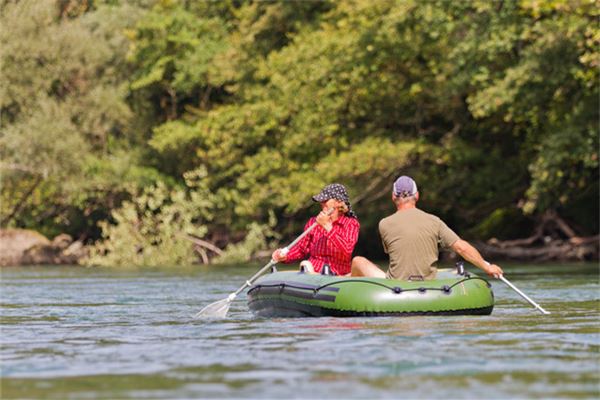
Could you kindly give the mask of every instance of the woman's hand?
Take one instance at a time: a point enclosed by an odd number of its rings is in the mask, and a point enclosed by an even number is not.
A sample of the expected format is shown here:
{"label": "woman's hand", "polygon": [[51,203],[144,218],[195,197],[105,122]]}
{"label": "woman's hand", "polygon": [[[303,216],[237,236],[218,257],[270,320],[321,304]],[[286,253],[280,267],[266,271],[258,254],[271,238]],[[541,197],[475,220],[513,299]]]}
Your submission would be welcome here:
{"label": "woman's hand", "polygon": [[281,262],[285,261],[287,257],[287,253],[282,250],[284,249],[278,249],[274,251],[272,255],[272,260],[276,261],[277,262]]}
{"label": "woman's hand", "polygon": [[332,227],[333,227],[332,222],[331,213],[327,213],[326,211],[322,211],[317,215],[316,220],[316,222],[324,228],[327,232],[331,231]]}

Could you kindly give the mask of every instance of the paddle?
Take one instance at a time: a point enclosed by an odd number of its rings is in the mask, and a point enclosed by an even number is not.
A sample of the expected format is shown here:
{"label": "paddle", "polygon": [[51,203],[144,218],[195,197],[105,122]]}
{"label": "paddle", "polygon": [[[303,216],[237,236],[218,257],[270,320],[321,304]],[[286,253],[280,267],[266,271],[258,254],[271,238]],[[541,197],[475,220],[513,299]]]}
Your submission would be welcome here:
{"label": "paddle", "polygon": [[[271,261],[262,268],[248,280],[236,291],[230,294],[227,298],[210,304],[204,308],[193,317],[196,318],[222,318],[226,317],[228,311],[231,303],[237,296],[241,292],[248,287],[251,286],[254,281],[267,270],[278,262],[272,259]],[[287,246],[283,248],[281,252],[285,254],[297,243],[309,233],[314,228],[319,224],[315,223],[308,228],[291,243]],[[330,215],[333,213],[334,209],[329,209],[325,215]]]}
{"label": "paddle", "polygon": [[[521,291],[504,277],[503,275],[498,275],[500,276],[494,276],[497,278],[504,282],[504,283],[516,292],[543,314],[547,315],[551,313],[545,310]],[[490,265],[490,263],[486,261],[487,264]]]}
{"label": "paddle", "polygon": [[551,313],[545,310],[526,295],[521,291],[517,288],[505,278],[501,275],[499,277],[500,281],[501,280],[507,285],[521,296],[537,309],[543,314],[547,315]]}

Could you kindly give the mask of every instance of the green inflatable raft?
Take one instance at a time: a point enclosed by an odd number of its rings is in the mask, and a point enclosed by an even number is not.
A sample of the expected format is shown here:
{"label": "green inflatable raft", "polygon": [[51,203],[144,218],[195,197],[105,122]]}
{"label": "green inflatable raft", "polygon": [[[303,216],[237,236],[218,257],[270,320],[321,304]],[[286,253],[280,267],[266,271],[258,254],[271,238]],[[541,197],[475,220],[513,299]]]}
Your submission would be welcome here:
{"label": "green inflatable raft", "polygon": [[488,281],[476,275],[449,269],[439,270],[435,280],[421,281],[403,281],[379,278],[347,277],[303,273],[297,271],[283,272],[274,271],[257,279],[248,291],[248,306],[255,315],[263,317],[310,317],[333,316],[338,317],[379,316],[440,315],[490,315],[494,305],[494,296]]}

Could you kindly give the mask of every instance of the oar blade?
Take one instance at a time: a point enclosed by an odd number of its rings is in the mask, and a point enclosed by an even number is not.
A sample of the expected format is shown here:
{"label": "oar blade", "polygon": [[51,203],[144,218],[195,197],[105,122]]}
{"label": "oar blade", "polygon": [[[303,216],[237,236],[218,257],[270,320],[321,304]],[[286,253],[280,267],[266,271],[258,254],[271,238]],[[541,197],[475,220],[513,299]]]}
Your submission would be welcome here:
{"label": "oar blade", "polygon": [[228,298],[212,303],[205,307],[193,317],[197,319],[202,318],[226,318],[231,302],[232,301]]}

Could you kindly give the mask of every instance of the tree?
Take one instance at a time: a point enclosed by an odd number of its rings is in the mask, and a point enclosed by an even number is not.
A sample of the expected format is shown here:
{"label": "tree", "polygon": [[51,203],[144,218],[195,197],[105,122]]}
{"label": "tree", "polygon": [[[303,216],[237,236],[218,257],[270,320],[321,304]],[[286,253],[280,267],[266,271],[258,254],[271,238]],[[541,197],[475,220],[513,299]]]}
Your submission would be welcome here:
{"label": "tree", "polygon": [[[597,10],[588,2],[388,1],[259,2],[230,0],[219,2],[166,1],[162,2],[5,2],[2,7],[2,68],[9,84],[2,88],[0,103],[4,126],[0,139],[2,158],[2,220],[6,224],[58,230],[67,227],[80,236],[102,219],[105,245],[128,230],[130,209],[146,208],[137,197],[162,198],[166,214],[157,209],[145,216],[144,224],[156,227],[157,237],[169,238],[159,218],[167,218],[169,207],[195,195],[197,189],[186,184],[185,173],[204,170],[202,195],[210,197],[211,222],[187,208],[187,218],[206,228],[202,239],[241,257],[273,240],[275,231],[294,236],[312,210],[310,196],[327,183],[340,182],[348,186],[363,228],[359,251],[382,256],[375,232],[378,219],[392,211],[389,195],[391,182],[398,174],[410,174],[420,183],[422,208],[435,213],[466,237],[509,239],[520,238],[533,245],[545,237],[574,243],[598,232],[598,45]],[[51,39],[49,47],[40,45],[42,37]]]}
{"label": "tree", "polygon": [[53,1],[22,1],[3,3],[0,17],[2,54],[0,58],[4,81],[0,94],[0,109],[4,126],[0,139],[2,190],[0,205],[0,225],[35,227],[50,235],[65,230],[78,236],[89,235],[95,222],[93,214],[98,210],[100,219],[127,191],[127,185],[156,179],[157,173],[139,164],[136,155],[140,150],[126,151],[135,138],[129,136],[133,116],[126,100],[128,71],[124,60],[128,44],[120,31],[134,21],[139,10],[127,5],[98,5],[96,9],[66,6]]}

